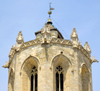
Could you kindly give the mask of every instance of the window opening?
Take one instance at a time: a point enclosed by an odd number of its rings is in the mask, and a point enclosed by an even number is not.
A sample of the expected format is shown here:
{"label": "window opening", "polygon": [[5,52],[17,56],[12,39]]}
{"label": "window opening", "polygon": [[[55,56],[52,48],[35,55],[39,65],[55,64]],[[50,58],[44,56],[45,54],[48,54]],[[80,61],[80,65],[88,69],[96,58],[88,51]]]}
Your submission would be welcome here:
{"label": "window opening", "polygon": [[31,91],[33,91],[33,78],[34,78],[32,74],[31,76]]}
{"label": "window opening", "polygon": [[62,81],[60,81],[61,87],[61,91],[63,91],[63,74],[61,72],[60,76],[60,80]]}
{"label": "window opening", "polygon": [[63,68],[61,66],[57,66],[59,67],[56,67],[56,91],[63,91]]}
{"label": "window opening", "polygon": [[37,72],[37,68],[35,66],[32,68],[31,75],[31,91],[37,91],[37,81],[38,83],[37,79],[37,75],[38,77]]}
{"label": "window opening", "polygon": [[59,91],[59,75],[57,71],[56,76],[56,91]]}
{"label": "window opening", "polygon": [[35,91],[37,91],[37,73],[35,76]]}

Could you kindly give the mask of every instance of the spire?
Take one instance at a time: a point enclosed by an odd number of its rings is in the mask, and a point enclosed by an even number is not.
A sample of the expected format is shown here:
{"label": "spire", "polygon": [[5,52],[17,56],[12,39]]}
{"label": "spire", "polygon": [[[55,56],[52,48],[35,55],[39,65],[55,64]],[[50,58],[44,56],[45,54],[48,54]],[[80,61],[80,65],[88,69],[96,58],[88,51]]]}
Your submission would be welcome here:
{"label": "spire", "polygon": [[50,11],[55,9],[51,7],[51,3],[49,3],[49,12],[48,10],[49,17],[50,19],[50,15],[52,14],[52,11]]}
{"label": "spire", "polygon": [[18,34],[18,35],[16,40],[17,44],[22,44],[24,41],[23,36],[21,30]]}
{"label": "spire", "polygon": [[49,3],[49,12],[48,10],[49,18],[47,24],[52,24],[51,17],[50,19],[52,12],[53,11],[50,11],[55,9],[51,7],[51,3]]}

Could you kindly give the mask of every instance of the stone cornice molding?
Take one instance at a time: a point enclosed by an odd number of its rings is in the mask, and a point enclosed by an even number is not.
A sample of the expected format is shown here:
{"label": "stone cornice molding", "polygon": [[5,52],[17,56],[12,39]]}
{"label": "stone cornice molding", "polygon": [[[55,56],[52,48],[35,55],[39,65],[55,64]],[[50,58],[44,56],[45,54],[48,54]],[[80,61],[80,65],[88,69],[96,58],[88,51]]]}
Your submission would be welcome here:
{"label": "stone cornice molding", "polygon": [[26,42],[21,45],[20,49],[22,49],[32,46],[39,44],[41,44],[42,40],[43,39],[37,39],[30,41]]}
{"label": "stone cornice molding", "polygon": [[[24,49],[38,44],[42,44],[43,42],[42,41],[44,40],[40,39],[36,39],[31,41],[25,42],[20,46],[19,51],[15,50],[17,49],[17,47],[13,48],[12,47],[9,55],[9,66],[14,56],[17,52],[21,51],[21,49]],[[50,40],[50,43],[57,44],[70,46],[74,46],[74,45],[70,40],[66,40],[57,38],[54,38]],[[81,45],[77,45],[76,48],[78,48],[85,56],[91,60],[90,55]]]}
{"label": "stone cornice molding", "polygon": [[90,64],[92,61],[90,54],[89,52],[88,54],[88,51],[84,49],[84,47],[80,45],[77,45],[77,47],[73,47],[73,48],[77,48],[78,49],[89,59],[90,59]]}
{"label": "stone cornice molding", "polygon": [[51,39],[50,43],[53,43],[65,45],[72,46],[72,42],[69,40],[60,39],[56,38],[52,38],[54,39]]}
{"label": "stone cornice molding", "polygon": [[90,54],[80,45],[79,44],[78,49],[80,49],[81,52],[89,58],[90,58]]}
{"label": "stone cornice molding", "polygon": [[[20,49],[22,49],[32,46],[39,44],[43,43],[42,42],[42,39],[37,39],[30,41],[26,42],[21,45]],[[65,45],[72,46],[72,42],[68,40],[60,39],[56,38],[52,38],[54,39],[51,39],[50,43],[62,44]]]}

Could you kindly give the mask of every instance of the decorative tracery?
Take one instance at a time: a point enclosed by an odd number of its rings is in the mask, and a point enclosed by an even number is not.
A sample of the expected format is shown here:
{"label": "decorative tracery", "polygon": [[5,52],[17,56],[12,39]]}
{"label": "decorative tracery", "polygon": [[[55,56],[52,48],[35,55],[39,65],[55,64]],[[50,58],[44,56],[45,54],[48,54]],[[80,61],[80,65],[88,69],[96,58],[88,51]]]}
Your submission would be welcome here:
{"label": "decorative tracery", "polygon": [[56,67],[56,91],[63,91],[63,68],[61,66],[57,66],[59,67]]}
{"label": "decorative tracery", "polygon": [[37,76],[38,78],[37,72],[37,68],[35,66],[32,68],[31,75],[31,91],[37,91]]}

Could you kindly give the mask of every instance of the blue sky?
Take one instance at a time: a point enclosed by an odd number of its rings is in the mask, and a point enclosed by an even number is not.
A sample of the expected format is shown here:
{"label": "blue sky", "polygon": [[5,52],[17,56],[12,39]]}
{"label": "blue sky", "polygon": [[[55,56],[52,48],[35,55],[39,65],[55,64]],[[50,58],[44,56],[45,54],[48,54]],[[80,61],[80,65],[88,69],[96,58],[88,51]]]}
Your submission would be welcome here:
{"label": "blue sky", "polygon": [[[49,9],[49,2],[52,2],[52,7],[56,8],[55,9],[52,14],[51,18],[54,26],[59,29],[59,30],[63,35],[65,39],[70,39],[70,36],[73,28],[75,27],[77,31],[79,39],[81,42],[83,46],[86,41],[89,43],[89,44],[92,51],[91,57],[96,56],[94,57],[98,60],[100,60],[100,0],[0,0],[0,74],[1,72],[0,81],[0,91],[7,91],[8,79],[8,69],[6,69],[2,68],[2,64],[3,66],[7,60],[8,61],[9,60],[8,55],[10,51],[10,49],[15,43],[16,45],[16,38],[20,30],[22,31],[25,43],[27,41],[29,41],[35,39],[35,37],[34,33],[42,28],[46,22],[48,18],[48,14],[47,13]],[[93,91],[100,91],[100,63],[93,63],[92,66]]]}

